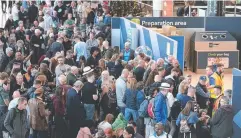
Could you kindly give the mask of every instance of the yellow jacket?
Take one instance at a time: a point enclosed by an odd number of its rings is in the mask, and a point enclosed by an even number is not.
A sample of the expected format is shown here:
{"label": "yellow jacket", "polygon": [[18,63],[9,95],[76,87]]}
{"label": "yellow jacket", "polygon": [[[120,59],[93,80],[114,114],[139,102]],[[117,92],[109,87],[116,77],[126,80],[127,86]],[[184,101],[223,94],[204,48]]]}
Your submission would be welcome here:
{"label": "yellow jacket", "polygon": [[[215,80],[215,85],[217,85],[221,86],[222,90],[222,94],[223,92],[223,77],[219,75],[215,72],[214,72],[211,77]],[[214,98],[216,99],[216,96],[214,92],[214,91],[213,87],[211,90],[210,88],[210,92],[211,96],[209,97]]]}

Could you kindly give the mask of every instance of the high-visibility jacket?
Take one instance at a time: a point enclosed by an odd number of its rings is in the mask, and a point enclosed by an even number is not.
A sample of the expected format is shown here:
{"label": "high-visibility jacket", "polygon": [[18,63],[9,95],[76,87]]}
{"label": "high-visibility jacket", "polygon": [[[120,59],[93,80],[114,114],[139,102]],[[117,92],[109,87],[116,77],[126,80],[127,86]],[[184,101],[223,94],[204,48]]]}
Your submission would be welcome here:
{"label": "high-visibility jacket", "polygon": [[220,106],[220,102],[222,97],[223,97],[223,94],[222,94],[218,96],[217,97],[217,98],[214,103],[213,106],[212,115],[214,115],[216,111],[217,111]]}
{"label": "high-visibility jacket", "polygon": [[[223,77],[217,74],[217,72],[214,72],[211,77],[215,80],[215,85],[217,85],[221,86],[222,90],[222,94],[223,92]],[[213,98],[217,99],[216,98],[216,96],[214,92],[214,89],[210,89],[210,95],[211,93],[210,97]]]}

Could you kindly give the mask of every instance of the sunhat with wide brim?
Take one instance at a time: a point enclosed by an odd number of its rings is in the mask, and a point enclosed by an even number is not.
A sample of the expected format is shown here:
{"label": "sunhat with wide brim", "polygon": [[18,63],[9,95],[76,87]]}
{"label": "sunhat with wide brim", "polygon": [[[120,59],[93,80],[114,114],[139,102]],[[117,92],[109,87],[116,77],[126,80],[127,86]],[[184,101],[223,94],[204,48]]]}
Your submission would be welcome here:
{"label": "sunhat with wide brim", "polygon": [[85,75],[90,73],[94,71],[95,70],[90,67],[91,66],[86,66],[83,70],[83,75]]}

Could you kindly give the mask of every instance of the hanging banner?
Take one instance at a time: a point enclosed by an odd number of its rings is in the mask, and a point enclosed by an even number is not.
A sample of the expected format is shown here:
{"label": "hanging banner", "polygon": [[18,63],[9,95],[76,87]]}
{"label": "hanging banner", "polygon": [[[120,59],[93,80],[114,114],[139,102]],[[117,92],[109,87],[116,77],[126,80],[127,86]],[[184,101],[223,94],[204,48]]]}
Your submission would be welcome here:
{"label": "hanging banner", "polygon": [[190,17],[162,17],[158,18],[154,17],[143,17],[139,18],[126,18],[134,22],[146,27],[157,28],[161,28],[163,24],[164,25],[169,25],[174,26],[178,28],[204,28],[204,18],[200,17],[194,17],[196,18]]}

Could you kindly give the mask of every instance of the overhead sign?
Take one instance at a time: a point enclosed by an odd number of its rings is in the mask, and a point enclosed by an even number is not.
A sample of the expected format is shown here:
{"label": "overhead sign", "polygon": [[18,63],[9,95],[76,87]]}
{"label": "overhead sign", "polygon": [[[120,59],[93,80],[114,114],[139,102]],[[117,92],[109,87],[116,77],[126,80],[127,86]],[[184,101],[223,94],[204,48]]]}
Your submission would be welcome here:
{"label": "overhead sign", "polygon": [[164,25],[169,25],[174,26],[178,28],[204,28],[204,18],[202,17],[157,17],[159,18],[151,17],[142,17],[138,18],[126,18],[128,19],[143,26],[148,27],[157,28],[161,28],[163,24]]}

